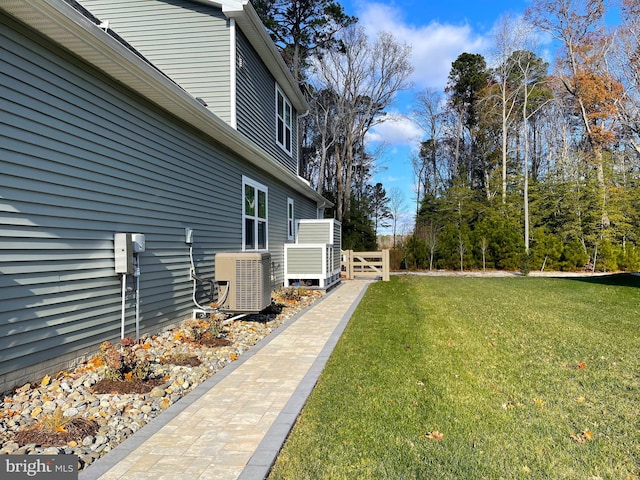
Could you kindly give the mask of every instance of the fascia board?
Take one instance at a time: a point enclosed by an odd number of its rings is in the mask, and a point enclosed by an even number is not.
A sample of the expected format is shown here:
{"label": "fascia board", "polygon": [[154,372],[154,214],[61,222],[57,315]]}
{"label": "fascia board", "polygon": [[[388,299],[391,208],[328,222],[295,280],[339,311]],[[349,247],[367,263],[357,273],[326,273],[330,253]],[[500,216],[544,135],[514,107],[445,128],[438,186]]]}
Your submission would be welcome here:
{"label": "fascia board", "polygon": [[0,9],[47,37],[87,63],[92,65],[166,111],[210,137],[258,168],[281,179],[301,194],[321,205],[330,203],[302,179],[278,163],[254,142],[225,123],[179,86],[86,18],[65,2],[58,0],[40,0],[32,2],[21,0],[3,0],[0,4]]}

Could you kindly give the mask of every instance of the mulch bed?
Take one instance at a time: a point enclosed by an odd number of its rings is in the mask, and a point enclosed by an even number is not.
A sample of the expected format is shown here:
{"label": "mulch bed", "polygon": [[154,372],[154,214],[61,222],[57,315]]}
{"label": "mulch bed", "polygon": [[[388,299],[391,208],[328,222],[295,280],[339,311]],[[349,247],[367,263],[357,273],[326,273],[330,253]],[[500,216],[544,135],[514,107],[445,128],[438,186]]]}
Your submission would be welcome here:
{"label": "mulch bed", "polygon": [[65,425],[61,431],[53,432],[36,427],[21,431],[16,432],[13,440],[21,446],[30,444],[34,444],[46,447],[65,445],[72,441],[80,443],[88,436],[93,436],[97,433],[99,428],[98,424],[94,421],[83,418],[74,418]]}
{"label": "mulch bed", "polygon": [[210,347],[214,347],[229,346],[233,344],[233,342],[226,338],[205,338],[198,341],[199,345]]}
{"label": "mulch bed", "polygon": [[202,364],[201,360],[196,356],[172,356],[162,362],[165,364],[170,364],[178,366],[189,366],[194,367],[198,366]]}
{"label": "mulch bed", "polygon": [[148,393],[156,387],[166,382],[166,379],[162,378],[154,378],[143,380],[139,379],[125,380],[113,380],[104,378],[100,380],[92,387],[93,393],[100,394],[109,394],[113,393],[124,394],[143,394]]}

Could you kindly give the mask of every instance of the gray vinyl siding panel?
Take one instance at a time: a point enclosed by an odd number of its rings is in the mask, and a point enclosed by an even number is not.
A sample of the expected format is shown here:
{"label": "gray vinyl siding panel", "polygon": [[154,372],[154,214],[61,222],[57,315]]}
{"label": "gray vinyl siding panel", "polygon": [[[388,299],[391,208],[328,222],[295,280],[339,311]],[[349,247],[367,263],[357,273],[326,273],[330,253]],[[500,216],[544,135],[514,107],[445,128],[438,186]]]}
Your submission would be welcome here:
{"label": "gray vinyl siding panel", "polygon": [[281,164],[297,175],[297,113],[293,110],[292,131],[292,154],[288,153],[276,143],[276,81],[266,67],[239,28],[237,34],[237,49],[239,58],[237,62],[237,130],[256,142],[273,156]]}
{"label": "gray vinyl siding panel", "polygon": [[316,219],[318,214],[317,204],[312,203],[304,200],[302,196],[296,195],[292,195],[289,197],[294,199],[294,220],[301,219]]}
{"label": "gray vinyl siding panel", "polygon": [[322,249],[315,247],[311,247],[309,248],[301,248],[289,249],[287,260],[287,272],[292,275],[317,274],[322,274]]}
{"label": "gray vinyl siding panel", "polygon": [[[125,87],[91,68],[0,14],[0,49],[3,53],[0,75],[0,295],[0,391],[17,372],[33,372],[33,366],[61,358],[80,358],[103,341],[119,338],[121,278],[114,273],[113,236],[116,232],[144,233],[146,237],[146,251],[141,254],[141,332],[157,332],[186,318],[192,310],[189,251],[184,241],[184,227],[195,229],[193,254],[198,274],[213,279],[215,252],[241,249],[242,174],[269,187],[269,246],[279,267],[275,284],[283,282],[281,263],[286,235],[286,197],[294,197],[299,211],[313,212],[316,204],[290,191],[274,177],[251,166],[219,144],[130,93]],[[135,300],[127,298],[126,334],[134,330]],[[199,288],[198,299],[204,299]]]}
{"label": "gray vinyl siding panel", "polygon": [[201,98],[207,103],[208,108],[227,123],[231,121],[231,68],[230,53],[231,45],[228,21],[221,10],[189,0],[135,0],[80,0],[81,4],[102,21],[109,19],[109,26],[161,70],[193,96]]}
{"label": "gray vinyl siding panel", "polygon": [[329,225],[326,223],[306,223],[299,226],[298,237],[298,243],[303,244],[332,244],[334,239],[330,237]]}

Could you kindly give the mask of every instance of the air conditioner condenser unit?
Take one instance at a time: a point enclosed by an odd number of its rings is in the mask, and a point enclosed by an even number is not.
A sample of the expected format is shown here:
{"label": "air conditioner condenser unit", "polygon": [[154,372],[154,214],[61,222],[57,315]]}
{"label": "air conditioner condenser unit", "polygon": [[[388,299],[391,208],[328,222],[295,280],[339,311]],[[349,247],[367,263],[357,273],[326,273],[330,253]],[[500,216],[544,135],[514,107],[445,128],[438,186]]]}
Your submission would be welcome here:
{"label": "air conditioner condenser unit", "polygon": [[264,252],[222,252],[215,255],[215,280],[218,285],[218,294],[219,310],[237,313],[257,313],[267,308],[271,303],[271,254]]}

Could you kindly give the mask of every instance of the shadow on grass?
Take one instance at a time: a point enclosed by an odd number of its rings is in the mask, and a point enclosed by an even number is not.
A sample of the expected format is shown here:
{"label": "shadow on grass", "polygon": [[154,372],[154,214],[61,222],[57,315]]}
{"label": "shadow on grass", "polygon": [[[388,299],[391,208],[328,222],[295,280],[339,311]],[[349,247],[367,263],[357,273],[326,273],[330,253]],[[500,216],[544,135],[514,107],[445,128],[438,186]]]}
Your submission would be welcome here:
{"label": "shadow on grass", "polygon": [[618,274],[589,276],[563,277],[558,277],[566,280],[577,281],[588,283],[614,286],[631,287],[640,288],[640,276],[627,273],[622,273]]}

